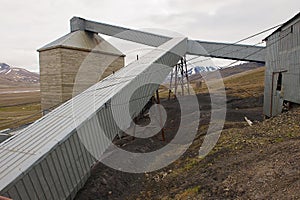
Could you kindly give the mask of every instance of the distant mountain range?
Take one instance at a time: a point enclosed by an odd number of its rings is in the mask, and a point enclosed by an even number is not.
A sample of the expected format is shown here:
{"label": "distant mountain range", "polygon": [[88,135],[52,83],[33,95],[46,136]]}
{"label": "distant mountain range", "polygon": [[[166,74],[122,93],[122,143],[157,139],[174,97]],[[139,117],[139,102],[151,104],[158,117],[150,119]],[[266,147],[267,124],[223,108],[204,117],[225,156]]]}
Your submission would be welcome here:
{"label": "distant mountain range", "polygon": [[[189,78],[190,81],[197,80],[202,80],[202,76],[205,76],[207,80],[216,78],[220,75],[224,78],[235,74],[242,73],[242,72],[262,67],[265,65],[259,63],[249,62],[251,63],[245,63],[225,68],[224,68],[217,66],[201,66],[189,67],[187,71]],[[169,82],[171,78],[171,73],[170,73],[163,83],[165,83]],[[182,77],[180,73],[178,73],[178,77]]]}
{"label": "distant mountain range", "polygon": [[[0,88],[21,87],[29,87],[33,86],[34,87],[39,86],[40,81],[38,73],[32,72],[22,68],[12,67],[5,63],[0,63]],[[246,71],[260,67],[264,65],[257,63],[245,63],[227,68],[223,68],[216,66],[197,66],[188,68],[188,74],[191,80],[200,80],[204,76],[210,79],[217,77],[218,71],[223,78],[228,76]],[[169,74],[164,83],[170,81],[171,75]],[[177,75],[180,77],[180,73]]]}
{"label": "distant mountain range", "polygon": [[27,70],[22,68],[12,67],[9,65],[5,63],[0,63],[0,87],[20,86],[38,85],[39,83],[39,74],[37,73],[31,72]]}
{"label": "distant mountain range", "polygon": [[195,66],[195,67],[188,69],[188,74],[190,75],[195,74],[199,74],[205,72],[210,72],[215,71],[221,69],[221,67],[215,66]]}
{"label": "distant mountain range", "polygon": [[[216,71],[221,69],[221,67],[215,66],[197,66],[193,67],[189,67],[187,71],[188,75],[190,76],[199,74],[203,74],[203,73]],[[165,81],[169,81],[171,77],[171,72],[166,79]],[[181,75],[178,71],[178,77],[181,77]],[[174,69],[173,72],[175,72]]]}
{"label": "distant mountain range", "polygon": [[203,75],[204,76],[206,80],[211,80],[217,78],[221,75],[222,79],[223,78],[234,75],[235,74],[241,73],[246,71],[255,69],[264,66],[264,64],[252,62],[248,62],[250,63],[245,63],[228,67],[215,67],[219,69],[208,71],[201,72],[201,74],[197,73],[192,74],[189,79],[192,81],[193,80],[201,80]]}

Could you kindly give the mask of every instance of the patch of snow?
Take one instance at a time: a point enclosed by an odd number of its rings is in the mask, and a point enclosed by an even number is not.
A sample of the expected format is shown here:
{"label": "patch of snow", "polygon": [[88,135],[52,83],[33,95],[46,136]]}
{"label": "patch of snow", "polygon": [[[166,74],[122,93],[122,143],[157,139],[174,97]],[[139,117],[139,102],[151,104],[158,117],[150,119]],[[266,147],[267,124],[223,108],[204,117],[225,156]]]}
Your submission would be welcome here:
{"label": "patch of snow", "polygon": [[5,70],[6,68],[6,70],[11,68],[10,67],[10,66],[4,63],[0,63],[0,69],[4,70],[3,69]]}

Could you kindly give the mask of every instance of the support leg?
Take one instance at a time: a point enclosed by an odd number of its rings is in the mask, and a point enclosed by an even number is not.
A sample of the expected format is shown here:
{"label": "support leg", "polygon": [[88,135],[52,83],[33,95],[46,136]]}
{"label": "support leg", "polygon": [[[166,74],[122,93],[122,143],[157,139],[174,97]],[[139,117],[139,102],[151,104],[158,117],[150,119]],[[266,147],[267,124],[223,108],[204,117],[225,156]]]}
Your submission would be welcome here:
{"label": "support leg", "polygon": [[177,88],[178,84],[177,80],[178,82],[178,65],[176,65],[175,68],[175,84],[174,95],[175,99],[177,94]]}
{"label": "support leg", "polygon": [[[162,119],[161,110],[159,106],[158,110],[159,108],[158,112],[159,110],[160,125],[162,137],[162,141],[165,141],[164,126],[163,128]],[[157,104],[160,104],[160,99],[158,90],[156,90]]]}
{"label": "support leg", "polygon": [[186,57],[184,57],[185,72],[187,83],[188,96],[189,94],[190,96],[190,91],[189,86],[190,88],[189,84],[189,80],[187,66]]}
{"label": "support leg", "polygon": [[172,86],[173,76],[174,74],[172,69],[170,83],[169,87],[169,91],[168,100],[170,100],[172,91]]}
{"label": "support leg", "polygon": [[182,94],[180,95],[184,96],[184,76],[183,63],[183,59],[181,59],[180,69],[181,77],[181,84]]}

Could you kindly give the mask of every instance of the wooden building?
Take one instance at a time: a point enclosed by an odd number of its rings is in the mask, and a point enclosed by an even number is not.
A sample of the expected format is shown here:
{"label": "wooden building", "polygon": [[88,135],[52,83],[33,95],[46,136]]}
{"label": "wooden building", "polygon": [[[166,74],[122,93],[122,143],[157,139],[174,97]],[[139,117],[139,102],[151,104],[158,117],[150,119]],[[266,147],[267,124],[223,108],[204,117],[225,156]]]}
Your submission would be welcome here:
{"label": "wooden building", "polygon": [[41,104],[42,110],[46,112],[53,109],[94,84],[104,78],[110,75],[124,66],[124,56],[121,52],[106,41],[96,33],[78,30],[70,33],[50,43],[39,49],[40,75],[41,97]]}
{"label": "wooden building", "polygon": [[281,113],[283,108],[291,103],[295,103],[300,104],[300,13],[299,13],[284,24],[269,36],[265,39],[266,43],[266,66],[265,79],[264,102],[264,116],[271,117],[277,115]]}

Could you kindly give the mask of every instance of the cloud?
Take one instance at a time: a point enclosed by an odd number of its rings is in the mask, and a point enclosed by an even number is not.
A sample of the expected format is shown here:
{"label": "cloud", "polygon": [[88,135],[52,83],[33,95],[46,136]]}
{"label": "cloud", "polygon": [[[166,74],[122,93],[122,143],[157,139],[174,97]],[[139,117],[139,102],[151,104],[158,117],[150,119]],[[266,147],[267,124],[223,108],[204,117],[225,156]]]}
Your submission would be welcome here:
{"label": "cloud", "polygon": [[[182,33],[188,36],[196,39],[205,40],[221,41],[234,42],[240,39],[268,28],[276,25],[287,20],[298,12],[299,2],[295,0],[289,1],[289,7],[284,9],[285,1],[275,1],[271,3],[268,1],[244,1],[238,0],[228,1],[206,1],[206,3],[196,3],[200,1],[193,0],[183,1],[175,0],[172,5],[176,11],[165,16],[153,14],[145,19],[145,21],[150,21],[154,24],[160,24],[161,27],[167,27]],[[256,38],[256,41],[261,40],[264,36],[259,37],[261,38]]]}
{"label": "cloud", "polygon": [[[237,0],[153,0],[149,1],[131,0],[126,1],[96,0],[83,1],[79,0],[66,0],[62,1],[58,0],[47,1],[31,0],[26,1],[8,0],[2,0],[1,5],[0,22],[1,26],[0,37],[0,53],[1,57],[0,61],[17,66],[38,69],[38,54],[35,50],[48,43],[69,32],[69,21],[72,16],[80,16],[89,19],[137,29],[150,28],[166,29],[180,33],[191,38],[203,40],[233,42],[287,20],[299,11],[300,4],[298,0],[289,0],[288,3],[284,0],[275,0],[271,1],[263,0],[255,0],[251,1]],[[257,41],[264,37],[256,38]]]}

